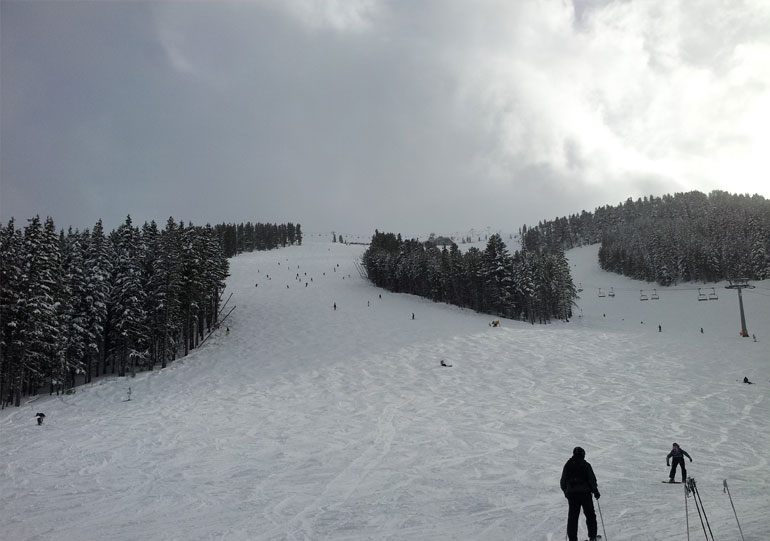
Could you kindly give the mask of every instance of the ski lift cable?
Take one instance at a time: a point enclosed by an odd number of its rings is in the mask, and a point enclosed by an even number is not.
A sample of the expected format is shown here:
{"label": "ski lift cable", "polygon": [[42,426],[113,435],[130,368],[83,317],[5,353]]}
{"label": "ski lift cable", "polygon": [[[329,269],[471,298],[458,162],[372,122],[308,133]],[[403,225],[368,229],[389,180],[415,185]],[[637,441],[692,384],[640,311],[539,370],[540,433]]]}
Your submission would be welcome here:
{"label": "ski lift cable", "polygon": [[[722,287],[722,286],[680,287],[659,286],[662,287],[662,292],[679,291],[696,291],[704,289],[714,289],[717,287]],[[634,292],[639,291],[639,288],[627,287],[614,287],[615,292],[621,291],[630,292]],[[609,290],[609,287],[605,286],[600,287],[588,285],[588,286],[584,282],[584,287],[588,287],[595,289],[605,289]],[[770,288],[763,288],[757,287],[754,289],[764,289],[770,291]]]}

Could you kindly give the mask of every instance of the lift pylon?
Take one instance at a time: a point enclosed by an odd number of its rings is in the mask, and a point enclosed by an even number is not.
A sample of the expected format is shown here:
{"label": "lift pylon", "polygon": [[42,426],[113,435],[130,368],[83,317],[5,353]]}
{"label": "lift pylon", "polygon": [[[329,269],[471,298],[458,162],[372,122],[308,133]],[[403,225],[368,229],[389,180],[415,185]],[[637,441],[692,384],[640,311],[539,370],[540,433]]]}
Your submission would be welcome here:
{"label": "lift pylon", "polygon": [[742,296],[742,289],[752,289],[756,287],[748,283],[748,279],[738,279],[734,280],[729,280],[730,284],[725,289],[737,289],[738,293],[741,323],[741,337],[749,337],[746,325]]}

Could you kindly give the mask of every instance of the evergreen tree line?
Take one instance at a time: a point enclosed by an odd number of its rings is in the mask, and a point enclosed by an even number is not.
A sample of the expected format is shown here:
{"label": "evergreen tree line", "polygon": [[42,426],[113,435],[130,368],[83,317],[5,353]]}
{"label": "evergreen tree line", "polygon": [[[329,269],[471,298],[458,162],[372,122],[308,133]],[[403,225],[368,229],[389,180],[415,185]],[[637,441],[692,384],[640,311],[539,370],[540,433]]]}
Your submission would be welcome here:
{"label": "evergreen tree line", "polygon": [[52,219],[35,217],[21,230],[11,221],[5,227],[0,224],[0,404],[19,406],[22,396],[35,394],[47,386],[57,394],[71,389],[79,378],[86,383],[103,374],[134,375],[137,371],[163,367],[178,355],[196,347],[216,323],[220,300],[229,268],[220,233],[210,226],[200,227],[169,220],[162,231],[154,222],[135,228],[129,216],[119,228],[106,235],[100,219],[91,230],[57,233]]}
{"label": "evergreen tree line", "polygon": [[247,252],[269,250],[294,244],[301,245],[302,241],[301,225],[292,223],[282,224],[268,224],[259,223],[253,224],[249,222],[245,224],[219,224],[215,226],[215,230],[222,240],[225,257],[229,258],[243,252]]}
{"label": "evergreen tree line", "polygon": [[599,260],[601,268],[636,279],[668,285],[684,281],[712,282],[740,278],[759,280],[770,278],[770,201],[761,196],[736,195],[721,191],[714,191],[707,195],[694,191],[627,201],[614,207],[607,206],[588,212],[543,222],[529,229],[524,226],[521,231],[522,243],[526,249],[547,252],[570,249],[577,246],[600,243]]}
{"label": "evergreen tree line", "polygon": [[399,234],[375,232],[371,244],[365,253],[362,262],[369,279],[377,286],[396,292],[408,293],[498,316],[534,322],[546,323],[553,319],[567,320],[572,314],[572,307],[577,294],[563,251],[557,250],[552,253],[522,250],[510,255],[500,235],[496,234],[489,237],[485,251],[472,247],[463,253],[455,243],[441,249],[431,242],[422,243],[416,240],[403,240]]}

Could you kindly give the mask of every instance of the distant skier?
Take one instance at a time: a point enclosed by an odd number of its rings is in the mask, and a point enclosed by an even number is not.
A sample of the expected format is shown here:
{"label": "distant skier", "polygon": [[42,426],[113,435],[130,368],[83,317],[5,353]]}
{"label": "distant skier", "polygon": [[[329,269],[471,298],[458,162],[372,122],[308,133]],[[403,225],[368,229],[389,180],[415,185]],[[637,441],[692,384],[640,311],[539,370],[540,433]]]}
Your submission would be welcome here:
{"label": "distant skier", "polygon": [[577,541],[578,524],[581,507],[584,514],[590,540],[594,541],[600,538],[597,534],[597,526],[596,515],[593,504],[592,495],[597,499],[601,498],[597,486],[597,481],[591,465],[585,459],[585,451],[580,447],[574,447],[573,455],[564,466],[560,482],[560,487],[569,503],[567,531],[569,541]]}
{"label": "distant skier", "polygon": [[[667,456],[666,459],[667,466],[671,466],[669,478],[669,482],[673,484],[677,466],[681,466],[682,483],[686,482],[686,471],[684,457],[687,457],[692,463],[692,459],[690,456],[685,450],[681,449],[677,443],[672,443],[672,449]],[[669,464],[671,458],[673,460],[672,464]]]}
{"label": "distant skier", "polygon": [[749,381],[750,380],[746,377],[743,378],[743,383],[748,384],[753,384],[753,382]]}
{"label": "distant skier", "polygon": [[43,423],[43,419],[45,418],[45,414],[39,412],[39,413],[36,414],[37,422],[38,425],[42,425]]}

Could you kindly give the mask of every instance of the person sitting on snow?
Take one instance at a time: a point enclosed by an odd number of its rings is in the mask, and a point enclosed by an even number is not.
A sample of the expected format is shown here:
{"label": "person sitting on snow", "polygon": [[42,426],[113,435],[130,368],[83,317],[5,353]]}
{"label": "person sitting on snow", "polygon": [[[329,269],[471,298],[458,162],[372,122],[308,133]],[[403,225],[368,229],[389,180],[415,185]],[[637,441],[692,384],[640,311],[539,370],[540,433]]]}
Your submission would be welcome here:
{"label": "person sitting on snow", "polygon": [[753,384],[753,382],[749,381],[750,380],[746,377],[743,378],[743,383],[749,384]]}
{"label": "person sitting on snow", "polygon": [[447,364],[443,359],[440,361],[440,365],[443,367],[452,367],[452,365],[451,364]]}
{"label": "person sitting on snow", "polygon": [[37,413],[36,416],[38,425],[42,425],[45,414],[41,413]]}

